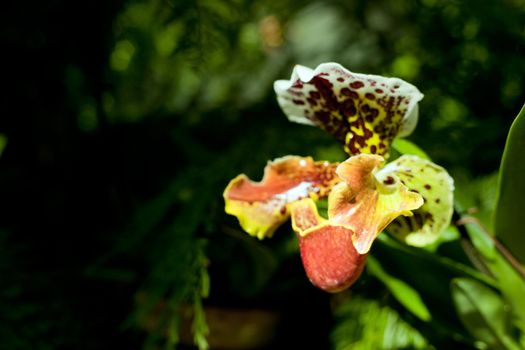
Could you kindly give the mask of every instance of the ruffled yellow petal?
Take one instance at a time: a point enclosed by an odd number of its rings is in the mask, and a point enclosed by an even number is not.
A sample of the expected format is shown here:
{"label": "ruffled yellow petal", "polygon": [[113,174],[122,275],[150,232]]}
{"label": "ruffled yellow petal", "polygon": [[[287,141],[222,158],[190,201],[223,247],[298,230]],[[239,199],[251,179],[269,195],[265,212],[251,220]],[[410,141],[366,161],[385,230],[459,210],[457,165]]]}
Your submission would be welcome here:
{"label": "ruffled yellow petal", "polygon": [[326,222],[326,219],[322,218],[318,213],[318,211],[314,201],[310,198],[306,198],[290,204],[289,208],[291,213],[291,218],[293,230],[300,236],[305,236],[309,230]]}
{"label": "ruffled yellow petal", "polygon": [[239,175],[229,183],[223,194],[225,201],[225,209],[226,213],[236,216],[243,229],[251,235],[260,239],[271,236],[274,232],[289,216],[288,204],[304,198],[311,198],[316,199],[325,198],[334,184],[340,181],[335,172],[337,164],[331,164],[327,162],[316,162],[310,157],[287,156],[268,163],[265,169],[262,181],[254,182],[244,175]]}
{"label": "ruffled yellow petal", "polygon": [[339,225],[354,232],[353,239],[356,250],[361,254],[366,254],[369,250],[372,243],[380,232],[386,228],[388,224],[401,215],[406,216],[412,215],[411,210],[417,209],[423,205],[423,199],[419,194],[409,191],[407,187],[403,185],[397,176],[384,168],[379,170],[384,161],[382,157],[375,155],[362,154],[350,158],[339,165],[336,172],[343,181],[333,188],[329,196],[328,211],[330,225]]}

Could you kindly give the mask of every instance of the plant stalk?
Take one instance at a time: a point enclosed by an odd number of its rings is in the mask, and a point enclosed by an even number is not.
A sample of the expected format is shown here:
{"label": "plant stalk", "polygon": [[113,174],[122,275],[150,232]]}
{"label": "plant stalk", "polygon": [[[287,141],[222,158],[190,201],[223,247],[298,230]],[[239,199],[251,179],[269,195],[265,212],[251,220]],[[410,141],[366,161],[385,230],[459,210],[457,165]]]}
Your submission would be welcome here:
{"label": "plant stalk", "polygon": [[474,224],[479,227],[481,232],[492,241],[496,249],[505,259],[521,277],[525,280],[525,270],[518,260],[495,236],[490,234],[488,230],[477,218],[470,216],[461,216],[455,209],[453,217],[455,226],[458,228],[462,238],[468,239],[469,243],[471,241],[469,236],[465,227],[466,224]]}

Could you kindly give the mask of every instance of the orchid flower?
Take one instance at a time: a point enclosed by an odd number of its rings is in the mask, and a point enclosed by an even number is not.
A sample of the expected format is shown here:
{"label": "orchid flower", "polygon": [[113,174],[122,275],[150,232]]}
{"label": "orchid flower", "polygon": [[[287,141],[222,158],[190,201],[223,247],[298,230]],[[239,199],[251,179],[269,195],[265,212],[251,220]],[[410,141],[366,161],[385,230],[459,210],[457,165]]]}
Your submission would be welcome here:
{"label": "orchid flower", "polygon": [[[231,181],[224,191],[225,211],[237,217],[242,228],[248,233],[261,239],[272,236],[276,229],[290,217],[297,236],[304,268],[311,282],[318,287],[330,292],[337,292],[350,286],[360,275],[373,242],[384,229],[409,245],[422,246],[433,243],[450,223],[453,207],[453,182],[445,169],[429,161],[415,156],[405,155],[385,165],[394,138],[410,135],[417,123],[419,101],[424,97],[416,87],[400,79],[353,73],[334,63],[325,63],[312,70],[302,66],[296,66],[290,80],[278,80],[274,85],[278,102],[290,121],[316,126],[328,132],[340,142],[350,157],[342,163],[315,161],[311,157],[288,156],[267,163],[261,182],[254,182],[242,174]],[[328,219],[319,216],[315,202],[328,197]]]}

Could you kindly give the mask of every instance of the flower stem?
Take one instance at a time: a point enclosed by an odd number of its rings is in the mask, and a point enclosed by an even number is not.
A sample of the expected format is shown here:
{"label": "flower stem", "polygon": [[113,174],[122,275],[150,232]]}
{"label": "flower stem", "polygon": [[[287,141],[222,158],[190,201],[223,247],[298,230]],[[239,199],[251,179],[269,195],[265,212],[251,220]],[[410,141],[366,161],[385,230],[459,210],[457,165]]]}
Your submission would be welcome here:
{"label": "flower stem", "polygon": [[[453,219],[454,224],[458,229],[461,235],[461,238],[468,240],[472,245],[472,243],[465,226],[467,224],[472,224],[477,225],[480,230],[485,236],[491,240],[497,250],[513,268],[525,281],[525,270],[516,257],[514,257],[510,251],[493,235],[489,232],[487,228],[481,223],[479,219],[471,216],[461,216],[458,211],[454,210]],[[473,264],[478,265],[477,263],[473,262]],[[482,268],[481,271],[485,270],[485,268]],[[470,254],[466,253],[468,254],[470,258]],[[477,258],[474,260],[478,260]]]}

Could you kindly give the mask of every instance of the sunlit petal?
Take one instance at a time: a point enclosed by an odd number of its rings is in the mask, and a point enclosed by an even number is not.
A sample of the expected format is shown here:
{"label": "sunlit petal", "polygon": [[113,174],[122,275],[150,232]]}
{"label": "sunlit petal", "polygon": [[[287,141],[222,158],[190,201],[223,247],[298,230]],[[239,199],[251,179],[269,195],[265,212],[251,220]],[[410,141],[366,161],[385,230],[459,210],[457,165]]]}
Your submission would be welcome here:
{"label": "sunlit petal", "polygon": [[301,236],[305,236],[309,230],[326,222],[326,219],[322,218],[318,213],[318,211],[314,201],[310,198],[306,198],[295,202],[290,204],[289,208],[291,213],[292,226],[294,231]]}
{"label": "sunlit petal", "polygon": [[377,154],[387,156],[391,142],[397,136],[405,136],[411,133],[417,124],[418,114],[418,102],[424,97],[416,87],[398,78],[390,78],[374,75],[368,75],[350,72],[337,63],[326,63],[318,66],[315,70],[297,65],[294,69],[290,80],[279,80],[273,84],[280,106],[291,121],[320,127],[331,134],[344,145],[345,150],[350,156],[362,153]]}
{"label": "sunlit petal", "polygon": [[449,226],[453,211],[453,195],[454,185],[453,180],[444,168],[424,159],[415,156],[405,155],[386,165],[383,170],[394,174],[412,191],[420,194],[425,199],[422,207],[414,211],[412,217],[397,218],[393,223],[388,226],[387,231],[409,244],[415,246],[424,246],[432,243],[439,238],[441,232]]}
{"label": "sunlit petal", "polygon": [[420,207],[423,203],[422,197],[416,193],[411,191],[392,173],[384,169],[378,170],[384,161],[382,157],[375,155],[362,154],[350,158],[339,165],[336,172],[345,181],[335,185],[329,196],[328,213],[330,224],[341,226],[353,231],[354,246],[359,254],[366,254],[377,236],[389,224],[400,215],[407,216],[413,215],[411,211]]}
{"label": "sunlit petal", "polygon": [[262,181],[254,182],[244,175],[240,175],[231,181],[224,192],[225,206],[226,213],[236,216],[243,229],[250,234],[260,239],[271,236],[278,226],[288,219],[289,215],[288,204],[303,198],[312,198],[316,199],[325,198],[334,184],[340,181],[335,172],[337,164],[331,164],[327,162],[316,162],[310,157],[287,156],[268,163],[265,169]]}

